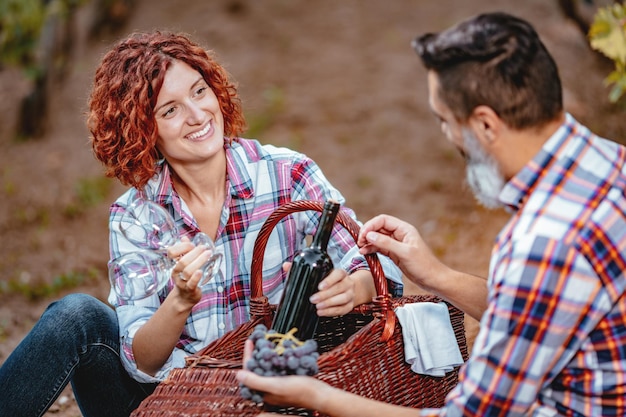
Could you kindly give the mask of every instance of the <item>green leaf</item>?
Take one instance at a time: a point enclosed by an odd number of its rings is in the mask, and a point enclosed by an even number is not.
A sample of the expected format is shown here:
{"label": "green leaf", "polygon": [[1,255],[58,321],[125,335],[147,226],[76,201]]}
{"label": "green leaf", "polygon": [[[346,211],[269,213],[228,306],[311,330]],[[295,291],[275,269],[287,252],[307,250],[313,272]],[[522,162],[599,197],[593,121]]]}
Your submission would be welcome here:
{"label": "green leaf", "polygon": [[622,63],[626,62],[626,6],[617,4],[616,5],[598,9],[591,27],[589,33],[590,44],[593,49],[597,50],[611,59]]}
{"label": "green leaf", "polygon": [[613,86],[613,87],[610,91],[609,95],[609,99],[611,103],[617,103],[624,93],[625,92],[621,85],[617,84]]}
{"label": "green leaf", "polygon": [[622,79],[625,78],[625,74],[617,71],[612,71],[604,80],[605,84],[608,85],[612,84],[617,83]]}

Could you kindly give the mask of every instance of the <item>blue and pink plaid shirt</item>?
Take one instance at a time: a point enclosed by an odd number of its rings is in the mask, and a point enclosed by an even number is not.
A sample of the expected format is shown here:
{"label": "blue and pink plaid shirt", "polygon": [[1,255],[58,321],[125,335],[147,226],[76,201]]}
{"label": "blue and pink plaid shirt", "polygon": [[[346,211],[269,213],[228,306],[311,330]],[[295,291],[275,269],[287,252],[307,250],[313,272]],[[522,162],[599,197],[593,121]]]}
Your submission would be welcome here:
{"label": "blue and pink plaid shirt", "polygon": [[626,416],[626,279],[626,169],[624,165],[626,149],[616,143],[597,137],[567,113],[565,123],[545,144],[543,148],[505,187],[499,198],[515,213],[499,235],[492,256],[489,280],[489,306],[481,321],[481,329],[474,346],[471,358],[461,371],[459,385],[449,394],[445,409],[425,411],[421,415],[473,416]]}
{"label": "blue and pink plaid shirt", "polygon": [[[288,149],[265,145],[253,140],[239,139],[231,144],[225,143],[227,166],[227,194],[215,243],[223,258],[218,275],[203,288],[202,300],[192,310],[176,348],[162,369],[153,378],[138,370],[132,352],[133,335],[155,312],[172,288],[172,281],[159,293],[138,301],[130,302],[119,299],[114,291],[110,292],[109,301],[116,309],[119,320],[122,349],[122,360],[129,373],[136,379],[143,382],[153,382],[163,380],[172,368],[184,366],[184,359],[249,319],[250,271],[254,242],[263,223],[274,210],[286,202],[298,200],[311,200],[324,201],[331,198],[344,203],[344,198],[328,181],[315,163],[304,155]],[[119,230],[119,220],[126,206],[141,195],[155,201],[168,210],[182,233],[192,236],[199,232],[197,224],[188,208],[173,188],[168,165],[163,163],[159,172],[140,194],[136,189],[130,189],[113,204],[110,211],[110,257],[114,259],[137,248],[125,238]],[[278,304],[286,277],[282,267],[305,242],[305,237],[314,233],[318,225],[319,213],[307,211],[290,215],[281,221],[269,237],[263,263],[263,291],[272,304]],[[328,251],[337,267],[342,268],[350,273],[368,267],[348,231],[336,226],[330,241]],[[381,261],[390,285],[390,292],[395,295],[401,294],[401,272],[389,259],[381,256]],[[352,217],[356,219],[352,211],[344,207]]]}

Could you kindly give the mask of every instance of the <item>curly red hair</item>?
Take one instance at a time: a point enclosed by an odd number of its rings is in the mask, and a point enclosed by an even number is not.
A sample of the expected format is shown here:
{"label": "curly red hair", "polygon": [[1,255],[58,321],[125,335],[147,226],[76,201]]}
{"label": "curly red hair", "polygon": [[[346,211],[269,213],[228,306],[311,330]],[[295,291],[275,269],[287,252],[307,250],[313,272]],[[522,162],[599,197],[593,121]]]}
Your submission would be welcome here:
{"label": "curly red hair", "polygon": [[162,157],[156,147],[158,132],[153,110],[167,70],[174,61],[184,62],[200,73],[216,95],[224,118],[224,135],[234,140],[244,132],[246,125],[236,87],[223,67],[216,61],[214,53],[192,42],[187,35],[156,31],[149,33],[135,33],[118,43],[105,55],[96,71],[94,85],[89,101],[89,111],[87,123],[95,156],[104,164],[106,177],[115,177],[123,184],[141,189],[156,173],[157,163]]}

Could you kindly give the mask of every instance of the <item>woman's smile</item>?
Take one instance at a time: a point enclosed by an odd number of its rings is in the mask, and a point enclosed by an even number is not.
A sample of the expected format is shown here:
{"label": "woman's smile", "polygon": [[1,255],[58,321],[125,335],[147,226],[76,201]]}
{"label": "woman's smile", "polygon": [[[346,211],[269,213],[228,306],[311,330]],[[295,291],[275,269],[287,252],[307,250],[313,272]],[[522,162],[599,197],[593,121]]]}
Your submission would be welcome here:
{"label": "woman's smile", "polygon": [[190,134],[186,136],[187,139],[193,141],[200,141],[207,138],[211,136],[214,130],[212,127],[213,126],[212,121],[209,121],[203,129],[194,133]]}

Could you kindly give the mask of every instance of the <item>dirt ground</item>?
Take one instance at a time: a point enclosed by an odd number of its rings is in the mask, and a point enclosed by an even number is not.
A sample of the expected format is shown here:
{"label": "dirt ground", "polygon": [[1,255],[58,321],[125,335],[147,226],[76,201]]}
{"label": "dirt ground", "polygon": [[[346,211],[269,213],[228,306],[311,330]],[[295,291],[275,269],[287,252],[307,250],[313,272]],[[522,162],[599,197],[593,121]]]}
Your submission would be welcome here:
{"label": "dirt ground", "polygon": [[[0,73],[0,229],[0,358],[1,364],[50,302],[70,292],[87,292],[105,300],[109,288],[106,274],[108,205],[124,190],[117,182],[105,182],[110,188],[102,200],[87,203],[84,190],[101,183],[102,169],[91,154],[84,118],[88,93],[96,64],[113,40],[133,30],[166,29],[184,31],[215,51],[237,81],[251,129],[249,137],[299,150],[314,158],[363,221],[381,212],[398,216],[416,225],[441,259],[453,267],[486,276],[492,241],[508,216],[504,212],[486,210],[477,205],[463,182],[463,162],[443,137],[427,105],[425,73],[409,45],[414,36],[429,31],[437,31],[478,12],[503,10],[533,21],[561,68],[567,109],[601,135],[620,141],[625,139],[624,111],[610,105],[602,81],[610,69],[589,50],[580,32],[560,14],[555,1],[465,0],[400,0],[386,1],[364,0],[267,0],[261,1],[227,0],[212,1],[140,0],[125,28],[88,43],[84,23],[89,17],[89,7],[80,10],[71,73],[53,92],[48,132],[42,139],[16,143],[13,134],[19,100],[27,91],[28,83],[17,70],[6,69]],[[68,388],[47,415],[68,417],[81,415]],[[472,341],[478,327],[475,321],[467,320],[468,335]],[[44,295],[30,296],[33,287]]]}

